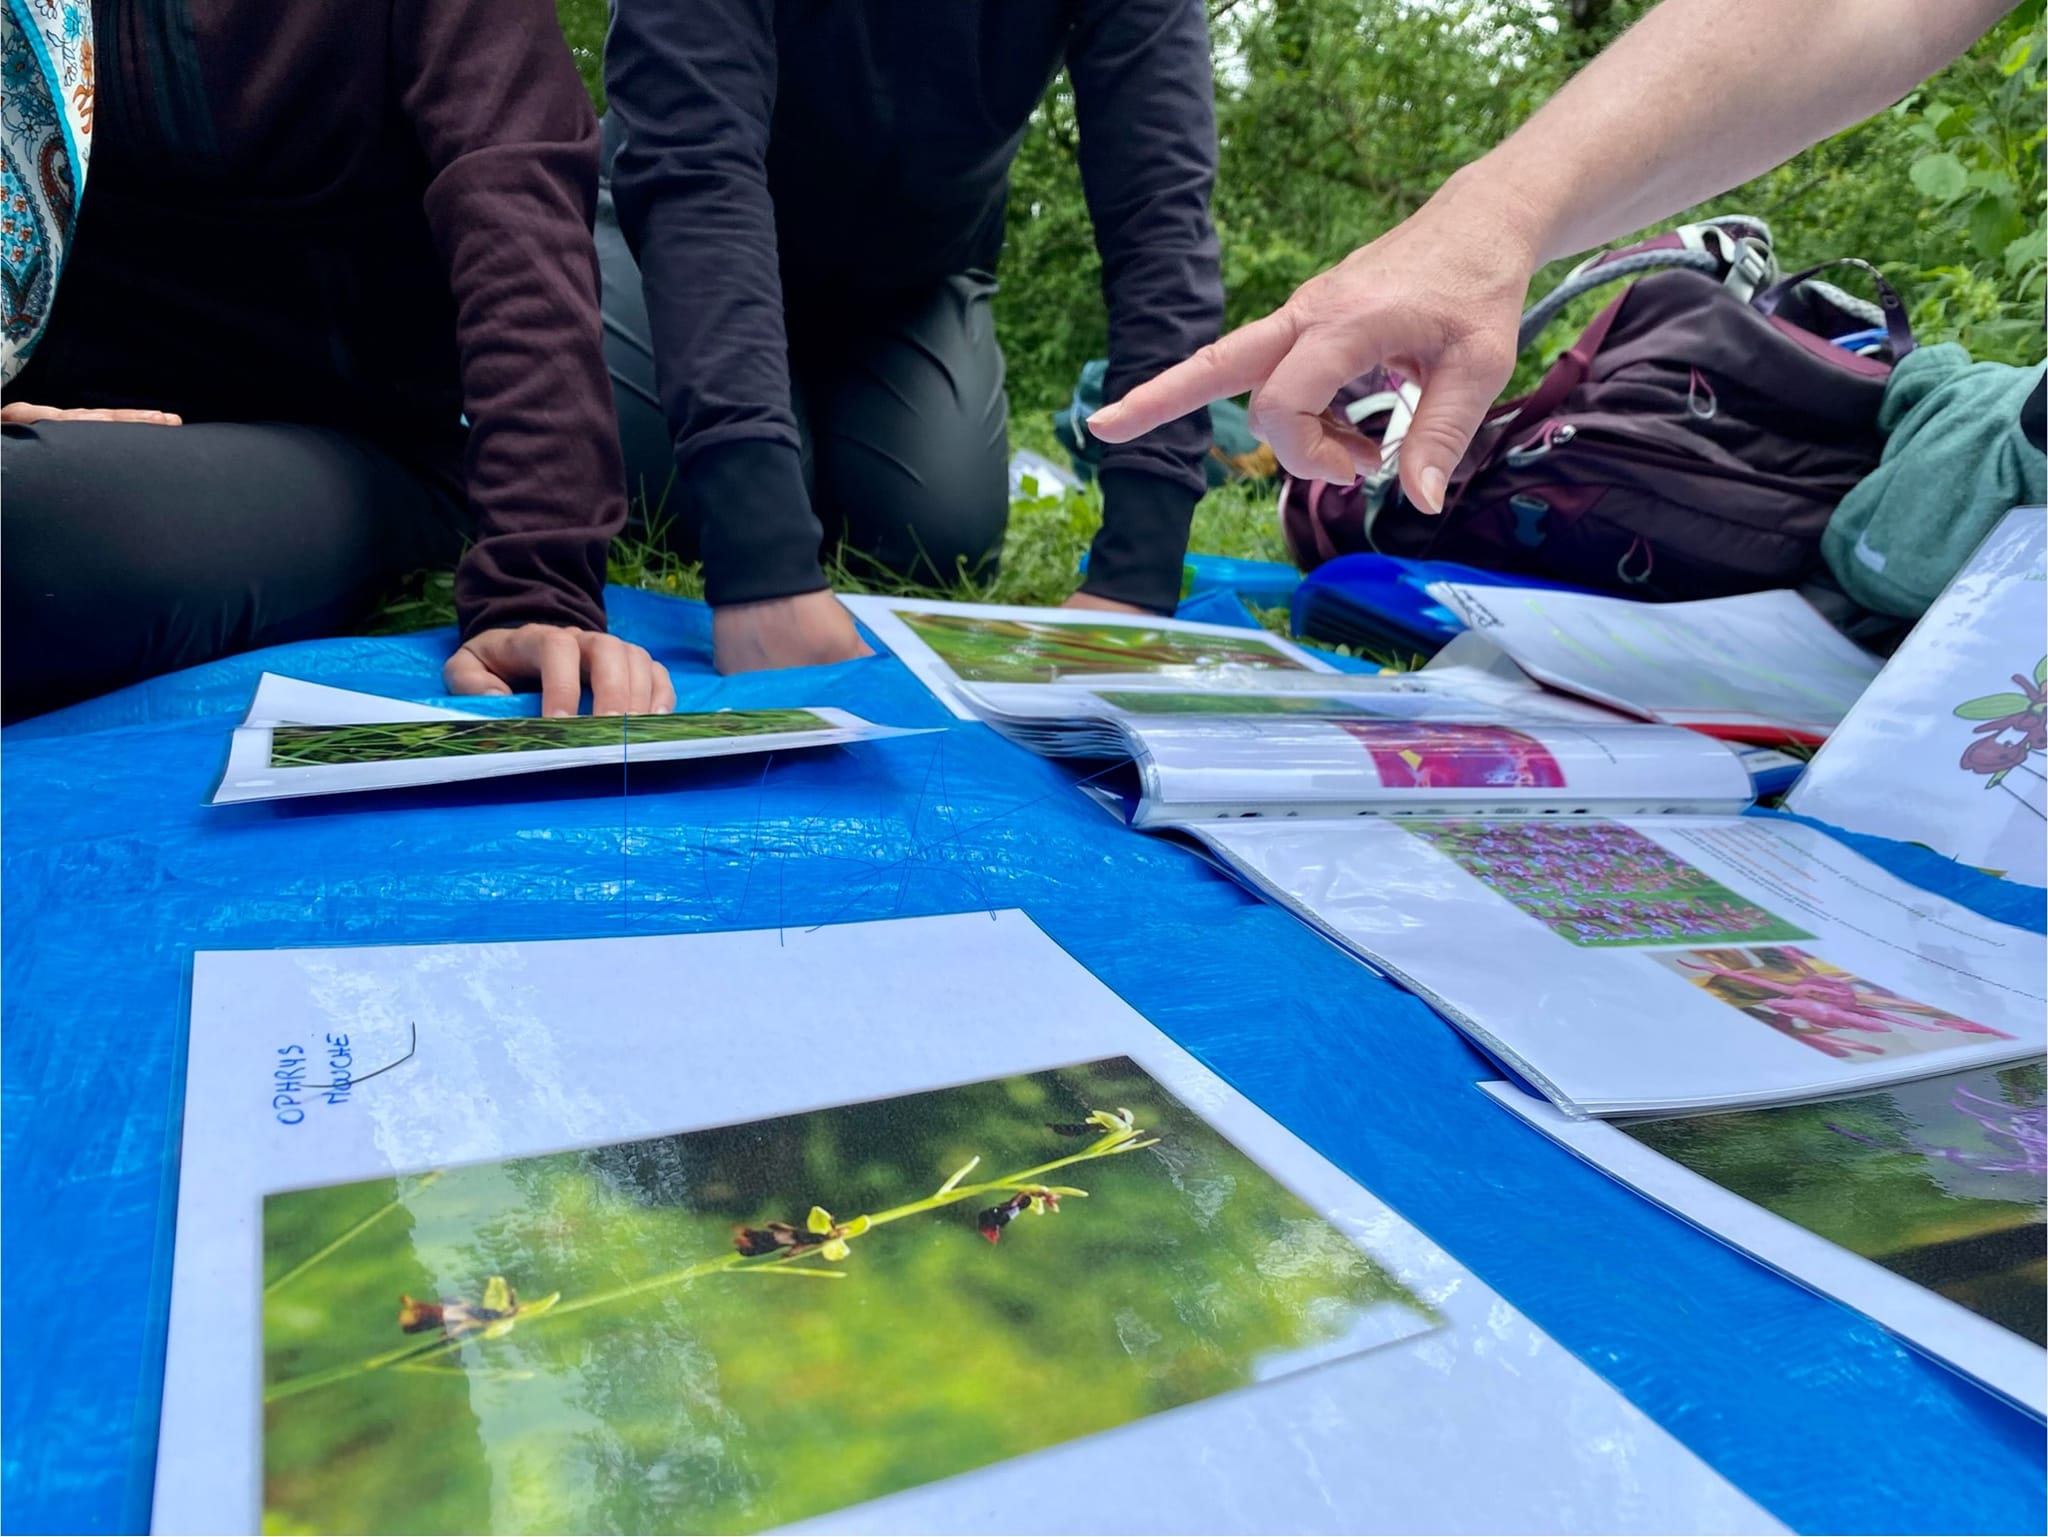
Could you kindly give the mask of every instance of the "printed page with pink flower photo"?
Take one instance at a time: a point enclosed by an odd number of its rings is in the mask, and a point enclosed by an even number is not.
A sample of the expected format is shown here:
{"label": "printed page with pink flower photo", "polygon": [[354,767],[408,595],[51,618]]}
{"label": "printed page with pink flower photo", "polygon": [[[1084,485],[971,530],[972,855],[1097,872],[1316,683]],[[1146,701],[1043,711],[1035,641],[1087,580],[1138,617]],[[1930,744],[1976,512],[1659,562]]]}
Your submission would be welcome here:
{"label": "printed page with pink flower photo", "polygon": [[1917,842],[1967,864],[2034,886],[2048,885],[2048,552],[2048,509],[2018,508],[2005,517],[1918,624],[1819,753],[1786,800],[1787,809],[1850,830]]}
{"label": "printed page with pink flower photo", "polygon": [[1897,879],[1816,829],[1781,817],[1667,817],[1611,820],[1523,818],[1212,821],[1184,825],[1246,882],[1414,991],[1571,1117],[1700,1112],[1817,1099],[2037,1057],[2043,1052],[2048,946],[2040,935],[1997,923]]}

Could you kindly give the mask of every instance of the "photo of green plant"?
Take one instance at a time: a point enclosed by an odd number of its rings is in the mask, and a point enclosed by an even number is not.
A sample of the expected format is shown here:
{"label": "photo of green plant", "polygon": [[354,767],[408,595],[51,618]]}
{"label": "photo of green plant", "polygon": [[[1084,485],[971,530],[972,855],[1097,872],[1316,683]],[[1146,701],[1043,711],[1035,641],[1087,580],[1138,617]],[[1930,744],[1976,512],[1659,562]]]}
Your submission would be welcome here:
{"label": "photo of green plant", "polygon": [[1857,1097],[1759,1110],[1622,1124],[1621,1129],[1651,1149],[1809,1231],[1950,1299],[2037,1345],[2048,1344],[2048,1068],[2038,1063],[1952,1074]]}
{"label": "photo of green plant", "polygon": [[334,726],[279,726],[271,729],[270,768],[362,764],[632,744],[705,741],[825,729],[831,724],[807,709],[764,709],[686,714],[543,718],[528,717]]}
{"label": "photo of green plant", "polygon": [[649,1140],[276,1195],[263,1207],[264,1529],[277,1532],[726,1532],[777,1526],[1007,1459],[1430,1329],[1439,1319],[1424,1302],[1128,1059],[1116,1059]]}
{"label": "photo of green plant", "polygon": [[1814,937],[1731,890],[1648,837],[1618,822],[1576,819],[1571,821],[1411,822],[1404,825],[1489,888],[1572,943],[1588,947],[1792,941]]}
{"label": "photo of green plant", "polygon": [[1247,632],[1244,638],[1186,634],[1143,626],[1043,622],[899,609],[894,613],[966,683],[1049,683],[1072,677],[1109,674],[1176,674],[1230,666],[1266,670],[1307,671],[1304,665],[1263,641],[1257,632]]}
{"label": "photo of green plant", "polygon": [[1325,719],[1370,718],[1379,713],[1350,700],[1295,693],[1257,694],[1184,691],[1096,690],[1096,697],[1133,715],[1254,717],[1265,716],[1290,716]]}

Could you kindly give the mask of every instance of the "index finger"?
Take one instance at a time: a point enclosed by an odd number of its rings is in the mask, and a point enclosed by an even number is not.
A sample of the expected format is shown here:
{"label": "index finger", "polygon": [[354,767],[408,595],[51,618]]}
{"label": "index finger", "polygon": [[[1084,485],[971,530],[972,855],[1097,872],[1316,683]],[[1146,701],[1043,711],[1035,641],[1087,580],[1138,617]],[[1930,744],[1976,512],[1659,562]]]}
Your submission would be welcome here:
{"label": "index finger", "polygon": [[1086,418],[1087,433],[1106,442],[1124,442],[1221,399],[1239,394],[1260,385],[1291,349],[1299,333],[1292,313],[1283,309],[1248,324],[1210,344]]}
{"label": "index finger", "polygon": [[547,717],[573,716],[578,713],[582,691],[582,649],[576,634],[566,630],[550,630],[541,635],[539,672],[542,686],[541,714]]}

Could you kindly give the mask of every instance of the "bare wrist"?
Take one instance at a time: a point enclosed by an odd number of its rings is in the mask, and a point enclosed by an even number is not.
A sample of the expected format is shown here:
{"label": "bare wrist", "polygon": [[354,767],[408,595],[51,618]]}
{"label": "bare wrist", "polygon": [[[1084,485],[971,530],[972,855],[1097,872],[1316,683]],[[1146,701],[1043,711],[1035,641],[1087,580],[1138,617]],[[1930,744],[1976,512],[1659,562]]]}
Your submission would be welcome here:
{"label": "bare wrist", "polygon": [[1462,223],[1474,224],[1488,231],[1487,237],[1506,248],[1519,271],[1528,279],[1550,258],[1551,224],[1541,201],[1520,188],[1517,177],[1505,167],[1493,165],[1494,155],[1463,167],[1443,182],[1430,202]]}

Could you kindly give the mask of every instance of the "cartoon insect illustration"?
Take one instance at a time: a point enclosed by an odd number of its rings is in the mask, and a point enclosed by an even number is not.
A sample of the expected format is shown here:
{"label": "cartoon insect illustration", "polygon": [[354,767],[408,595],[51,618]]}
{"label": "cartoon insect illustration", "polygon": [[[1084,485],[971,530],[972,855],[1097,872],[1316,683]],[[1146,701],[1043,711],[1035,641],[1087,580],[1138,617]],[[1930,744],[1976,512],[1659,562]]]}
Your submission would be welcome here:
{"label": "cartoon insect illustration", "polygon": [[[2036,816],[2048,821],[2048,780],[2035,760],[2048,751],[2048,656],[2035,666],[2031,680],[2020,673],[2011,675],[2018,692],[1997,692],[1964,702],[1953,713],[1960,718],[1978,722],[1958,764],[1965,771],[1985,777],[1985,789],[2002,788]],[[2009,779],[2016,772],[2031,778],[2016,786]]]}

